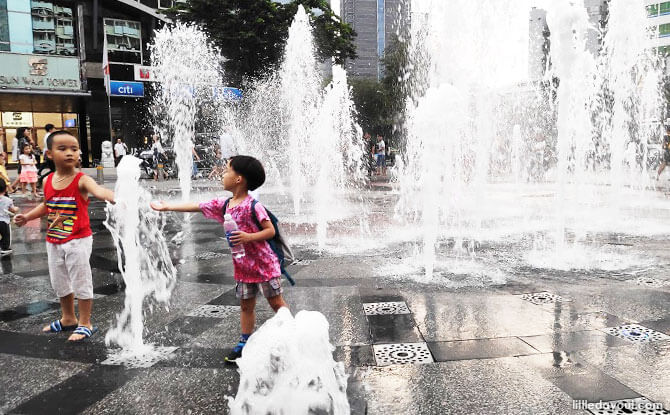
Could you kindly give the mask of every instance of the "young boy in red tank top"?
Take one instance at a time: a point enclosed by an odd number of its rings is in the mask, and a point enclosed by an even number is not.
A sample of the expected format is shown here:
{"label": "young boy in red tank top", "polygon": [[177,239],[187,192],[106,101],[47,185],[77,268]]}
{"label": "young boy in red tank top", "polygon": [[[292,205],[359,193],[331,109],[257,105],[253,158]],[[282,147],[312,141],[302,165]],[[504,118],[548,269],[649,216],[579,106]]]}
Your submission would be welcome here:
{"label": "young boy in red tank top", "polygon": [[[66,131],[56,131],[47,138],[47,157],[53,160],[56,171],[48,176],[44,182],[44,201],[28,213],[16,215],[14,221],[19,227],[30,221],[47,215],[47,231],[46,240],[49,272],[52,285],[60,300],[62,317],[43,328],[44,332],[74,331],[68,340],[79,341],[89,337],[96,331],[91,324],[91,315],[93,294],[92,275],[89,261],[92,249],[92,236],[88,213],[89,195],[114,203],[114,192],[100,186],[90,177],[78,171],[76,167],[79,159],[79,144],[77,139]],[[75,315],[74,302],[75,296],[78,300],[79,318]]]}

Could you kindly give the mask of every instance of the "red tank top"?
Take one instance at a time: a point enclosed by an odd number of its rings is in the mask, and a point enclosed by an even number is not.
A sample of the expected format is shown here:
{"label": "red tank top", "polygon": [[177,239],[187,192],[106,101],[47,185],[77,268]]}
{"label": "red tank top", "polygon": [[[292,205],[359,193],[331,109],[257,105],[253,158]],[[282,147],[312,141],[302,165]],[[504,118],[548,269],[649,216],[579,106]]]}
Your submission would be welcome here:
{"label": "red tank top", "polygon": [[47,220],[47,231],[46,240],[51,243],[60,244],[76,239],[84,238],[92,235],[90,226],[88,210],[89,200],[82,197],[79,188],[79,182],[84,173],[79,172],[75,177],[70,185],[63,189],[59,190],[54,189],[52,185],[53,173],[48,176],[44,185],[44,194],[48,213]]}

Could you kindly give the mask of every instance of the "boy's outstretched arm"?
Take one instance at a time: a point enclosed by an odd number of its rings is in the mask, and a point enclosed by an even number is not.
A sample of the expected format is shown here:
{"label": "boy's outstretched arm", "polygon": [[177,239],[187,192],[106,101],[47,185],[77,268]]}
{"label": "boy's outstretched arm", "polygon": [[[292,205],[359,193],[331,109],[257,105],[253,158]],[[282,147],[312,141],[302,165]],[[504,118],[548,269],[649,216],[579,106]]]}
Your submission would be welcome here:
{"label": "boy's outstretched arm", "polygon": [[28,222],[34,219],[39,218],[47,214],[47,207],[44,201],[27,213],[25,214],[18,214],[14,217],[14,221],[16,225],[20,227],[24,225]]}
{"label": "boy's outstretched arm", "polygon": [[157,211],[166,211],[189,212],[202,212],[199,203],[190,202],[172,203],[168,203],[164,201],[155,201],[150,203],[151,208]]}
{"label": "boy's outstretched arm", "polygon": [[97,184],[90,176],[84,175],[79,182],[79,186],[80,190],[84,190],[98,199],[107,201],[114,204],[114,192]]}

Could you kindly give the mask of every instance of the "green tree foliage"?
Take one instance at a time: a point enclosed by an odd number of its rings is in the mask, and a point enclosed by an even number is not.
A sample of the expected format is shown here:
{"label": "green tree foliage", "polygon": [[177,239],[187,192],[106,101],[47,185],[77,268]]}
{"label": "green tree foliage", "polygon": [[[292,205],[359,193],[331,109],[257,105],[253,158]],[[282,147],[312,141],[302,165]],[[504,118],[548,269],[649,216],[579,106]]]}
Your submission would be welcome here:
{"label": "green tree foliage", "polygon": [[174,8],[166,10],[166,14],[175,20],[198,24],[209,36],[213,43],[228,60],[223,64],[229,80],[233,84],[240,85],[246,80],[261,77],[273,69],[280,63],[289,28],[299,4],[303,4],[306,10],[311,13],[317,50],[320,58],[325,59],[334,56],[338,64],[355,57],[354,32],[350,26],[343,22],[333,12],[325,0],[295,0],[284,5],[270,0],[189,0],[184,3],[178,3]]}
{"label": "green tree foliage", "polygon": [[374,79],[359,78],[350,80],[352,88],[352,96],[358,111],[358,121],[364,131],[373,135],[380,134],[385,137],[388,146],[397,148],[402,142],[401,138],[404,134],[405,110],[407,99],[409,95],[410,81],[408,75],[409,59],[407,42],[394,35],[389,42],[382,62],[384,66],[384,75],[380,82]]}

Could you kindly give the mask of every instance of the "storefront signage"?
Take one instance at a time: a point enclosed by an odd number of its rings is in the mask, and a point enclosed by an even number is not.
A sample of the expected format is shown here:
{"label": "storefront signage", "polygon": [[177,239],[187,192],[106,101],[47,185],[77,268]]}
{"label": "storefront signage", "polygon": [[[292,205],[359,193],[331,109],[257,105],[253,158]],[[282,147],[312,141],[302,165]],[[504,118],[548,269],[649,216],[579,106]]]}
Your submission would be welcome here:
{"label": "storefront signage", "polygon": [[111,96],[119,96],[140,97],[144,97],[144,84],[141,82],[119,81],[111,81],[110,84]]}
{"label": "storefront signage", "polygon": [[78,57],[54,57],[50,56],[7,53],[0,53],[0,87],[9,88],[23,88],[57,90],[81,90],[81,84]]}
{"label": "storefront signage", "polygon": [[32,127],[33,125],[32,112],[2,112],[2,123],[3,127]]}
{"label": "storefront signage", "polygon": [[150,66],[146,66],[134,64],[134,79],[137,81],[156,82],[155,72],[155,68]]}
{"label": "storefront signage", "polygon": [[213,94],[215,98],[220,96],[225,99],[234,101],[242,99],[243,95],[242,91],[240,89],[232,87],[213,87]]}

